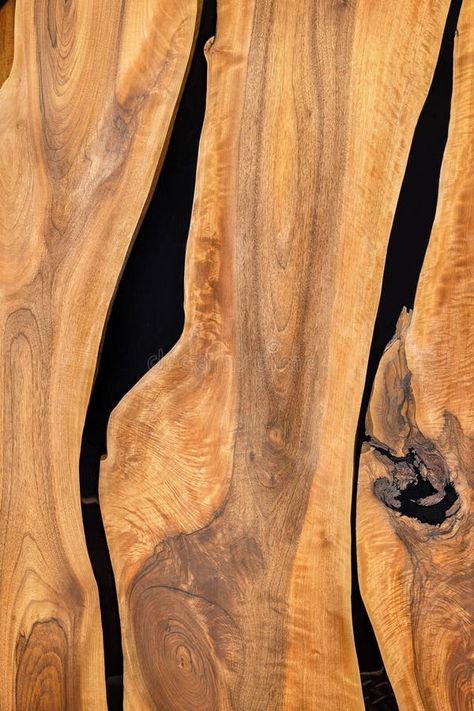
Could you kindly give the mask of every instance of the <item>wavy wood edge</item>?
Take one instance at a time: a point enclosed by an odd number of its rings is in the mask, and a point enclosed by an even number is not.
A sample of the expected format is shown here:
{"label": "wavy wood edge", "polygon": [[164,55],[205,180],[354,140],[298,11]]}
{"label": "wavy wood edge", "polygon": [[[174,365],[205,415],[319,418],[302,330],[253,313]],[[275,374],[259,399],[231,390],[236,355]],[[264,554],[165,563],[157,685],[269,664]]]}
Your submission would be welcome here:
{"label": "wavy wood edge", "polygon": [[16,0],[14,63],[9,77],[0,90],[0,194],[0,301],[2,332],[0,389],[2,394],[0,508],[0,666],[2,670],[0,709],[37,709],[106,709],[101,625],[97,589],[88,558],[81,516],[78,467],[82,431],[105,318],[126,254],[156,178],[193,47],[200,10],[199,0],[178,0],[171,8],[165,1],[48,0]]}
{"label": "wavy wood edge", "polygon": [[15,0],[7,0],[6,3],[0,6],[0,87],[8,77],[10,73],[13,61],[14,41],[14,28]]}
{"label": "wavy wood edge", "polygon": [[185,329],[177,346],[132,389],[113,412],[108,429],[108,456],[100,468],[100,500],[118,588],[125,662],[125,708],[189,710],[363,709],[351,622],[350,515],[354,439],[389,232],[415,125],[430,84],[448,8],[448,1],[356,3],[301,3],[219,0],[217,36],[206,46],[209,66],[208,100],[199,156],[197,187],[186,260]]}
{"label": "wavy wood edge", "polygon": [[472,347],[474,335],[474,2],[464,0],[455,39],[454,83],[448,140],[443,161],[436,217],[419,281],[413,313],[403,312],[395,336],[382,357],[375,380],[367,418],[367,433],[370,438],[361,455],[357,509],[357,534],[360,586],[401,711],[467,711],[474,708],[474,537],[472,529],[473,510],[474,362]]}

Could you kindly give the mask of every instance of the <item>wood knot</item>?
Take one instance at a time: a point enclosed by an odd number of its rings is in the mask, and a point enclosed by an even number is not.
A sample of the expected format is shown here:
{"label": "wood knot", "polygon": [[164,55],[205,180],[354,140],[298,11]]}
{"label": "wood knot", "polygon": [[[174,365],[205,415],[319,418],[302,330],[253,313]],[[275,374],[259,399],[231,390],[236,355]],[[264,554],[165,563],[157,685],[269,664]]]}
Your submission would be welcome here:
{"label": "wood knot", "polygon": [[377,478],[374,482],[374,492],[378,499],[390,509],[410,518],[416,518],[420,523],[432,525],[440,525],[457,511],[459,507],[459,495],[449,477],[449,471],[438,453],[431,453],[430,458],[432,467],[428,466],[414,447],[410,447],[406,455],[402,456],[397,456],[391,453],[389,449],[382,446],[369,439],[371,445],[378,454],[380,458],[391,470],[391,478],[385,477]]}

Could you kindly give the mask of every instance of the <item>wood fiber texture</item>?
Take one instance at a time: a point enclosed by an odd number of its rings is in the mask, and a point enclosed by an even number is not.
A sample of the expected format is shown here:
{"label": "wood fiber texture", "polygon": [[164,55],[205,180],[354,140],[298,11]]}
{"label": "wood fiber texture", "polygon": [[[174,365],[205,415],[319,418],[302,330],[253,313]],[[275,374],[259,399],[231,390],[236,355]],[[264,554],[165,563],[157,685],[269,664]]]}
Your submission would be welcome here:
{"label": "wood fiber texture", "polygon": [[14,61],[12,71],[0,90],[0,257],[1,391],[0,566],[0,707],[2,711],[71,710],[97,711],[106,708],[101,627],[97,592],[87,553],[81,516],[78,467],[82,431],[106,314],[123,263],[159,166],[192,50],[200,7],[198,0],[178,0],[171,5],[163,0],[16,0]]}
{"label": "wood fiber texture", "polygon": [[367,420],[368,442],[364,445],[360,465],[357,513],[357,531],[360,586],[401,711],[469,711],[474,709],[474,535],[472,525],[474,510],[474,129],[474,1],[464,0],[455,39],[454,82],[449,135],[443,162],[437,211],[412,313],[402,312],[395,336],[384,352],[373,387]]}
{"label": "wood fiber texture", "polygon": [[128,393],[112,414],[108,435],[108,457],[101,465],[100,500],[118,588],[125,662],[125,706],[126,710],[194,711],[362,710],[363,706],[351,622],[350,515],[354,439],[389,232],[414,129],[432,77],[448,7],[447,0],[409,0],[373,2],[294,0],[218,0],[217,34],[208,44],[208,102],[200,147],[196,194],[187,253],[184,333],[175,348]]}

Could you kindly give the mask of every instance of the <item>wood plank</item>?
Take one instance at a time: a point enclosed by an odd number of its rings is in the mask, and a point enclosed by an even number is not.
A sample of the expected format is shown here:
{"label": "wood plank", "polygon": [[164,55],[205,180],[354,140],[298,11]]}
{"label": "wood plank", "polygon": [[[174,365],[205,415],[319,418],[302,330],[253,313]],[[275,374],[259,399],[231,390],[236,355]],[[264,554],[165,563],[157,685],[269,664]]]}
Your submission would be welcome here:
{"label": "wood plank", "polygon": [[15,0],[7,0],[0,8],[0,87],[8,77],[10,73],[13,60],[14,40],[14,28]]}
{"label": "wood plank", "polygon": [[101,466],[100,497],[118,588],[125,658],[125,709],[277,711],[281,709],[362,710],[363,704],[351,626],[350,513],[354,439],[388,236],[414,128],[432,76],[448,5],[446,0],[363,3],[272,0],[218,0],[218,35],[206,48],[209,65],[208,103],[200,150],[197,186],[186,268],[186,326],[178,345],[129,392],[112,414],[108,436],[108,457]]}
{"label": "wood plank", "polygon": [[474,708],[474,535],[472,525],[474,509],[474,348],[474,0],[464,0],[455,40],[453,97],[448,141],[443,162],[437,212],[416,295],[413,313],[402,312],[395,336],[382,357],[373,388],[367,420],[367,430],[370,440],[363,448],[360,465],[357,531],[361,589],[401,711],[467,711]]}
{"label": "wood plank", "polygon": [[0,707],[2,711],[40,709],[106,709],[101,627],[97,591],[87,555],[81,516],[78,467],[81,437],[103,325],[116,282],[161,159],[192,48],[199,8],[197,0],[184,0],[171,6],[163,0],[85,1],[17,0],[15,56],[11,75],[0,91],[0,279],[1,367],[0,594]]}

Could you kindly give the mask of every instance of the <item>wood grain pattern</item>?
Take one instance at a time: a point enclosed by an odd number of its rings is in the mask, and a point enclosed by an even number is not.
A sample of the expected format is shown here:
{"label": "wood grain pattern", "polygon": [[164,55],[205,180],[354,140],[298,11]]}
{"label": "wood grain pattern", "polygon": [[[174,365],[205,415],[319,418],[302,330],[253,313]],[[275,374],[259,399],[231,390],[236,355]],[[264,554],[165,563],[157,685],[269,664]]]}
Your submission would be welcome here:
{"label": "wood grain pattern", "polygon": [[401,711],[468,711],[474,708],[474,535],[472,525],[474,509],[474,352],[474,1],[464,0],[455,40],[454,86],[449,134],[442,170],[437,214],[419,283],[413,313],[402,313],[396,335],[384,353],[373,388],[367,421],[369,440],[361,454],[357,529],[361,588]]}
{"label": "wood grain pattern", "polygon": [[100,499],[117,582],[124,643],[126,709],[180,711],[355,710],[364,708],[353,642],[350,603],[350,510],[354,439],[389,230],[415,125],[431,79],[449,2],[442,0],[385,2],[254,0],[218,0],[218,30],[206,49],[209,67],[208,102],[200,149],[197,187],[186,265],[186,325],[179,343],[122,401],[111,416],[108,437],[108,457],[101,466]]}
{"label": "wood grain pattern", "polygon": [[162,0],[86,0],[17,0],[15,54],[12,72],[0,91],[0,285],[1,361],[0,600],[0,708],[4,711],[105,709],[103,655],[97,591],[87,555],[81,516],[78,469],[81,436],[104,320],[124,259],[149,193],[165,145],[193,45],[199,9],[198,0],[177,0],[172,7]]}
{"label": "wood grain pattern", "polygon": [[15,0],[7,0],[7,2],[0,7],[0,87],[9,76],[13,61],[14,39],[14,26]]}

